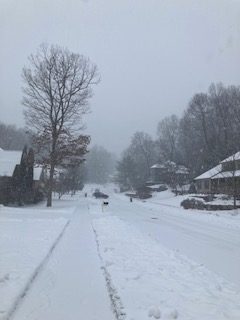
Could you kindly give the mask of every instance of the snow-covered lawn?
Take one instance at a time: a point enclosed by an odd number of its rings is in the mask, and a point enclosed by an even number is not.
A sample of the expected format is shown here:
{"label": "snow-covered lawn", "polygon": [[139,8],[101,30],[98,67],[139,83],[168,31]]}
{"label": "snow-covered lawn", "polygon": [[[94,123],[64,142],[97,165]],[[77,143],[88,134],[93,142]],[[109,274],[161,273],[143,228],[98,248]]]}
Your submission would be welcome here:
{"label": "snow-covered lawn", "polygon": [[67,224],[68,219],[60,217],[49,218],[45,209],[27,209],[7,208],[1,207],[0,210],[0,319],[7,319],[14,309],[22,297],[30,287],[32,282],[43,265],[46,261],[48,256],[53,249],[55,245]]}
{"label": "snow-covered lawn", "polygon": [[[158,319],[181,319],[188,320],[192,319],[197,320],[229,319],[234,320],[240,319],[240,294],[235,287],[215,274],[211,272],[205,267],[190,260],[180,254],[166,248],[150,238],[145,236],[133,226],[126,223],[117,217],[110,216],[93,220],[93,225],[96,232],[101,256],[103,260],[105,271],[111,285],[112,293],[121,314],[127,313],[126,319],[143,320],[152,317]],[[118,319],[125,319],[124,315]]]}
{"label": "snow-covered lawn", "polygon": [[[222,194],[215,194],[213,200],[209,202],[205,202],[202,197],[206,197],[206,194],[192,194],[180,195],[176,196],[174,193],[169,190],[165,190],[167,191],[159,192],[153,192],[152,196],[153,197],[148,200],[146,200],[150,203],[162,204],[169,205],[175,207],[181,207],[181,202],[186,199],[188,198],[190,199],[194,198],[209,204],[218,205],[233,205],[233,200],[231,197],[229,198]],[[212,211],[204,212],[207,213],[218,214],[222,212],[225,213],[228,213],[228,215],[235,215],[236,213],[240,213],[240,210],[229,210],[226,212],[222,211],[220,212]],[[240,200],[237,200],[236,204],[240,206]]]}
{"label": "snow-covered lawn", "polygon": [[[181,195],[175,196],[171,191],[167,190],[167,191],[153,193],[153,197],[147,200],[136,200],[136,203],[140,204],[144,207],[148,208],[151,210],[156,210],[160,208],[168,208],[177,215],[184,216],[188,215],[187,219],[191,219],[190,215],[194,215],[194,220],[208,221],[212,221],[214,224],[227,225],[240,229],[240,209],[232,210],[211,211],[194,209],[185,209],[181,207],[181,203],[184,199],[191,198],[191,195]],[[214,201],[210,202],[212,204],[225,204],[227,205],[232,204],[232,200],[220,200],[218,196]],[[123,198],[123,195],[118,196]]]}

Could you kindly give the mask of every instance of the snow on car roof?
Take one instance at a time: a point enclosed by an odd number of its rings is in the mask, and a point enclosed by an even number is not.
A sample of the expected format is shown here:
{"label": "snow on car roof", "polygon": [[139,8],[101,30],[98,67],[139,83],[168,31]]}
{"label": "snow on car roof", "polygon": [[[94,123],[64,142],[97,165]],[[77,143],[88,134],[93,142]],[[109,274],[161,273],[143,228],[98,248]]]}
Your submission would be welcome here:
{"label": "snow on car roof", "polygon": [[12,176],[16,165],[19,164],[20,164],[22,153],[21,151],[6,151],[1,149],[0,152],[0,176],[8,176],[8,177]]}
{"label": "snow on car roof", "polygon": [[194,179],[194,180],[209,179],[216,175],[220,172],[221,172],[221,164],[218,165],[211,169],[205,172]]}

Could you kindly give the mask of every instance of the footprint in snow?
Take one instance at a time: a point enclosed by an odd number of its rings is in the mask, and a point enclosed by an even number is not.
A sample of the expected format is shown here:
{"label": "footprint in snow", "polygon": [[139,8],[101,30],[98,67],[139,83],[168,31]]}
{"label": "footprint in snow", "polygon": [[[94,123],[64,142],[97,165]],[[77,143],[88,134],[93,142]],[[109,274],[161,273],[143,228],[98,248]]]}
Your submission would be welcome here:
{"label": "footprint in snow", "polygon": [[168,315],[168,319],[177,319],[179,314],[178,315],[178,311],[176,310],[172,310]]}
{"label": "footprint in snow", "polygon": [[106,261],[106,265],[105,263],[106,267],[109,267],[115,264],[111,261]]}
{"label": "footprint in snow", "polygon": [[160,319],[161,317],[161,312],[159,308],[160,307],[155,306],[151,306],[153,307],[150,307],[148,314],[149,317],[153,317],[155,319]]}
{"label": "footprint in snow", "polygon": [[104,250],[104,252],[113,251],[114,251],[114,248],[110,247],[106,247]]}
{"label": "footprint in snow", "polygon": [[0,277],[0,283],[4,283],[8,281],[10,279],[9,274],[4,275],[1,279]]}
{"label": "footprint in snow", "polygon": [[173,319],[178,319],[179,314],[177,310],[176,309],[166,312],[163,313],[165,314],[162,314],[158,306],[152,306],[149,310],[148,315],[149,317],[153,317],[155,319],[159,319],[163,316],[162,315],[164,316],[164,319],[175,320]]}

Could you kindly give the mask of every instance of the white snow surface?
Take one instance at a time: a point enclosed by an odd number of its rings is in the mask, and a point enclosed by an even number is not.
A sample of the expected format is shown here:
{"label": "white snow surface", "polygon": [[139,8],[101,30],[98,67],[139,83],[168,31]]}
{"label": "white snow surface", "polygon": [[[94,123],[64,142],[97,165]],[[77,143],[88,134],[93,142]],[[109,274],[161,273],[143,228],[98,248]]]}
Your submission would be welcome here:
{"label": "white snow surface", "polygon": [[240,175],[240,170],[236,170],[232,171],[223,171],[219,173],[212,177],[212,179],[219,179],[226,178],[239,177]]}
{"label": "white snow surface", "polygon": [[[2,247],[5,260],[3,270],[1,262],[0,268],[4,276],[10,274],[9,280],[6,276],[6,283],[0,291],[0,297],[7,295],[5,304],[0,298],[1,320],[55,320],[78,319],[95,320],[99,319],[114,320],[114,316],[111,307],[111,303],[108,293],[98,254],[94,233],[92,229],[87,203],[83,196],[78,194],[74,197],[65,196],[60,200],[55,200],[52,209],[32,207],[23,209],[3,208],[6,214],[12,216],[9,221],[9,228],[3,225],[4,234]],[[21,296],[37,265],[44,262],[41,266],[26,293],[21,299],[13,313],[9,313],[17,297]],[[50,247],[68,221],[70,221],[47,259],[43,260]]]}
{"label": "white snow surface", "polygon": [[147,314],[157,319],[173,319],[177,318],[186,320],[219,319],[240,319],[240,294],[235,287],[212,272],[202,265],[192,261],[178,253],[168,249],[150,238],[145,236],[133,226],[122,221],[117,217],[106,217],[94,220],[94,227],[98,236],[98,240],[100,244],[100,251],[107,270],[111,277],[112,282],[123,305],[128,319],[136,319],[140,320],[147,319]]}
{"label": "white snow surface", "polygon": [[[53,209],[42,208],[42,204],[21,209],[0,207],[0,319],[19,320],[63,320],[67,319],[106,320],[150,320],[158,319],[207,320],[240,320],[240,257],[239,253],[240,241],[240,210],[210,213],[205,211],[181,209],[180,203],[186,196],[175,196],[169,191],[154,193],[152,198],[144,201],[133,199],[132,203],[127,196],[116,192],[116,186],[85,186],[83,191],[74,197],[65,196],[60,200],[55,200]],[[102,206],[103,200],[91,197],[96,187],[109,195],[108,206]],[[12,316],[6,317],[20,296],[21,300]],[[32,274],[37,271],[36,276],[32,279]],[[50,251],[55,241],[57,245]],[[89,197],[83,197],[86,191]],[[30,286],[26,287],[31,279]]]}
{"label": "white snow surface", "polygon": [[63,218],[49,219],[39,216],[44,215],[45,211],[37,210],[38,217],[27,215],[25,210],[1,207],[0,210],[0,298],[0,319],[7,319],[22,295],[23,295],[35,274],[51,248],[68,221]]}
{"label": "white snow surface", "polygon": [[12,176],[13,173],[16,165],[19,164],[20,164],[22,153],[21,151],[6,151],[1,149],[0,152],[0,176]]}
{"label": "white snow surface", "polygon": [[33,171],[33,180],[35,181],[39,181],[43,172],[43,167],[41,166],[34,166]]}
{"label": "white snow surface", "polygon": [[228,157],[221,161],[221,163],[230,162],[231,161],[235,161],[240,159],[240,151],[239,151],[234,154]]}
{"label": "white snow surface", "polygon": [[222,171],[222,165],[220,164],[203,173],[195,178],[194,179],[194,180],[209,179],[216,175],[220,172]]}

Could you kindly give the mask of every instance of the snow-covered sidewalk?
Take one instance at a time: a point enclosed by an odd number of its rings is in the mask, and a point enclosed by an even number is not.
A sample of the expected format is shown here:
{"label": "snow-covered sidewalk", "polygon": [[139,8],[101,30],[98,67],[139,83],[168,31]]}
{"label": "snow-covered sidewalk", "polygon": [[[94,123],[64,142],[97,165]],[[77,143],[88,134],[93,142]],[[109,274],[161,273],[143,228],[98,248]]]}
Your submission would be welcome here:
{"label": "snow-covered sidewalk", "polygon": [[8,319],[19,303],[23,295],[25,295],[31,284],[60,238],[67,224],[67,220],[63,218],[55,219],[29,219],[25,217],[13,218],[1,215],[0,220],[0,298],[0,319]]}
{"label": "snow-covered sidewalk", "polygon": [[33,284],[30,292],[25,298],[12,319],[17,320],[64,320],[69,319],[73,320],[77,319],[96,320],[102,319],[107,320],[113,320],[114,316],[111,308],[111,304],[99,258],[95,239],[86,202],[81,204],[75,212],[65,233],[48,262]]}
{"label": "snow-covered sidewalk", "polygon": [[[105,267],[105,271],[108,276],[112,287],[113,297],[120,309],[125,311],[126,315],[118,319],[145,320],[150,318],[157,319],[211,320],[216,319],[221,320],[225,319],[240,320],[240,294],[234,286],[221,278],[203,266],[192,261],[178,253],[168,249],[152,239],[143,234],[133,226],[114,216],[106,216],[94,220],[94,228],[97,235],[100,251]],[[96,215],[96,210],[93,210]]]}

